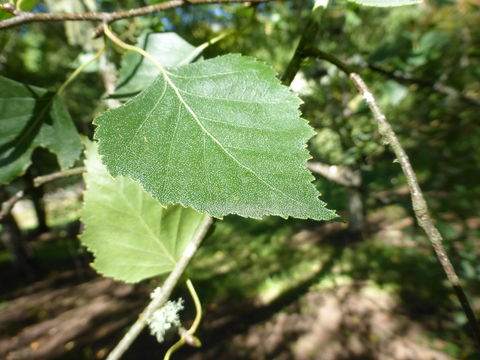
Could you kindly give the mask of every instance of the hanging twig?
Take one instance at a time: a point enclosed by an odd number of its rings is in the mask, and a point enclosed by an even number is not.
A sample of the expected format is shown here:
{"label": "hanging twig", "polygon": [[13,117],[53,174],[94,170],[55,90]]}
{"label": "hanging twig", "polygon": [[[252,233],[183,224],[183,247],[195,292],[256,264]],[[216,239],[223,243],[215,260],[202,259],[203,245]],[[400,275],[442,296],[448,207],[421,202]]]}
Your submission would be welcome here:
{"label": "hanging twig", "polygon": [[158,296],[155,296],[149,304],[139,316],[138,320],[133,325],[116,346],[109,355],[106,360],[118,360],[131,345],[145,327],[148,319],[152,316],[154,312],[162,306],[169,298],[171,293],[181,277],[191,259],[197,250],[208,231],[214,219],[206,215],[204,220],[192,240],[186,248],[182,256],[177,263],[174,268],[165,281]]}
{"label": "hanging twig", "polygon": [[[412,75],[396,71],[389,71],[375,65],[366,63],[349,65],[341,61],[334,56],[328,53],[318,49],[309,47],[312,41],[306,41],[307,37],[301,36],[305,41],[300,40],[293,58],[283,76],[282,80],[285,85],[289,85],[300,68],[301,62],[307,57],[316,57],[327,61],[337,66],[339,69],[348,74],[353,72],[357,72],[363,68],[367,68],[370,70],[401,83],[408,84],[414,84],[423,87],[427,87],[440,94],[446,96],[451,96],[471,105],[480,106],[480,99],[466,94],[459,90],[438,82],[434,82],[414,77]],[[303,33],[308,35],[308,25]]]}
{"label": "hanging twig", "polygon": [[428,207],[419,184],[415,173],[408,157],[386,117],[382,112],[376,101],[374,96],[361,77],[357,73],[353,72],[349,66],[334,56],[316,49],[308,49],[303,55],[328,61],[336,66],[347,75],[364,98],[373,114],[378,126],[379,132],[389,144],[397,159],[406,178],[411,196],[412,205],[417,221],[424,231],[431,244],[456,295],[469,322],[473,337],[480,350],[480,329],[475,315],[468,299],[460,283],[459,279],[443,245],[443,239],[440,233],[434,224],[428,210]]}

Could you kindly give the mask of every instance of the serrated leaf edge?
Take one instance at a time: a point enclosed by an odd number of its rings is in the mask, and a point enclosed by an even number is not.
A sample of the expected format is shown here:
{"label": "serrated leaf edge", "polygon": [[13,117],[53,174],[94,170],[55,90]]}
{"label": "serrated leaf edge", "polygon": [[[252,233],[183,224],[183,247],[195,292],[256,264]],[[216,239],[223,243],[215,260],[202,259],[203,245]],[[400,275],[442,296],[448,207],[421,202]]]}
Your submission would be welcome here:
{"label": "serrated leaf edge", "polygon": [[[164,69],[159,76],[163,76],[165,80],[172,88],[176,93],[179,98],[183,100],[176,87],[165,73],[169,74],[168,69],[177,69],[186,66],[194,66],[203,62],[219,58],[232,57],[243,58],[255,63],[259,64],[272,75],[272,77],[277,84],[288,91],[292,97],[292,102],[294,99],[297,103],[296,113],[297,118],[310,128],[311,135],[302,139],[304,144],[302,148],[307,155],[302,165],[302,169],[311,175],[309,183],[318,192],[313,183],[315,178],[308,168],[307,161],[313,158],[308,150],[308,141],[314,136],[314,131],[307,120],[301,117],[301,112],[299,108],[303,101],[299,96],[288,87],[282,84],[277,77],[278,73],[266,63],[250,56],[245,56],[238,53],[230,53],[225,55],[221,55],[207,59],[203,59],[194,63],[171,67]],[[321,202],[326,214],[330,213],[331,217],[324,219],[313,219],[315,220],[326,221],[339,218],[338,214],[333,210],[327,208],[325,202],[319,199],[321,195],[319,192],[316,199]],[[109,172],[114,178],[119,175],[109,165],[104,163],[103,158],[104,154],[101,153],[101,139],[97,139],[95,131],[94,138],[99,143],[99,153],[104,164]],[[237,215],[248,218],[259,219],[263,219],[263,217],[246,216],[237,212],[233,211],[225,215]],[[180,201],[178,202],[168,202],[163,205],[178,204],[186,208],[191,208]],[[143,190],[152,195],[138,180],[127,176],[141,186]],[[286,219],[291,217],[276,213],[272,213],[264,216],[279,216]],[[197,211],[201,212],[218,219],[223,219],[223,216],[217,216],[195,209]],[[137,98],[141,93],[128,100],[125,105]],[[302,220],[311,219],[308,217],[294,217]],[[181,101],[187,109],[191,108],[183,101]],[[201,124],[195,114],[195,119],[199,125]],[[113,111],[115,109],[108,109],[105,113]],[[102,126],[95,122],[95,118],[93,124],[97,126]],[[283,195],[291,199],[290,197],[282,192]],[[206,129],[201,125],[201,130]],[[216,141],[220,147],[221,144]],[[152,196],[157,200],[156,197]]]}

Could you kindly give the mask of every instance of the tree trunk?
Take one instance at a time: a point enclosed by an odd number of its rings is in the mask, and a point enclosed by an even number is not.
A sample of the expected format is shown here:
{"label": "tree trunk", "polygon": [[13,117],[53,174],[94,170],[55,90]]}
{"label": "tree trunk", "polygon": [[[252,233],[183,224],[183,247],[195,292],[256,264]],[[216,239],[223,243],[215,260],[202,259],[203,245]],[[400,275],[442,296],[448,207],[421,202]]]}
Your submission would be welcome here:
{"label": "tree trunk", "polygon": [[338,184],[348,188],[349,194],[347,206],[348,218],[348,230],[352,233],[361,235],[363,231],[365,214],[364,201],[362,183],[362,177],[361,170],[345,166],[341,166],[329,165],[318,162],[309,162],[308,165],[309,169],[314,173],[318,174]]}
{"label": "tree trunk", "polygon": [[27,247],[24,237],[13,216],[9,213],[2,219],[2,224],[5,230],[2,239],[6,247],[11,253],[13,257],[13,263],[15,270],[23,274],[28,280],[32,280],[36,278],[36,267],[33,254]]}
{"label": "tree trunk", "polygon": [[35,170],[31,169],[26,173],[27,187],[27,191],[28,195],[30,195],[34,208],[37,219],[37,227],[35,231],[35,236],[49,231],[49,228],[47,224],[45,206],[43,198],[44,196],[44,190],[43,186],[35,187],[34,184]]}
{"label": "tree trunk", "polygon": [[348,218],[349,216],[348,228],[350,232],[355,233],[361,234],[363,232],[364,224],[364,206],[363,195],[361,190],[357,188],[349,188],[348,211]]}
{"label": "tree trunk", "polygon": [[43,198],[44,193],[42,185],[41,187],[32,187],[29,192],[31,196],[36,215],[38,225],[35,231],[36,234],[41,234],[49,231],[49,228],[47,224],[45,206]]}

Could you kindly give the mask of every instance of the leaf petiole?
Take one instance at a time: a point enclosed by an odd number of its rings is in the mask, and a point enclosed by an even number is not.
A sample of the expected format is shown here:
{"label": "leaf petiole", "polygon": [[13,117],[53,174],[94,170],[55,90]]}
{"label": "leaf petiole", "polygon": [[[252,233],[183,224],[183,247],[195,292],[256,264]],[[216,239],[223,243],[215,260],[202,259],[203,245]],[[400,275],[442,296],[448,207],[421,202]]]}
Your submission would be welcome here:
{"label": "leaf petiole", "polygon": [[193,339],[188,342],[190,343],[193,340],[193,346],[200,346],[200,342],[194,335],[200,323],[202,316],[202,309],[200,301],[198,295],[195,290],[193,284],[190,279],[187,279],[186,284],[191,296],[195,306],[196,313],[195,318],[191,326],[181,337],[176,343],[169,348],[165,355],[163,360],[170,360],[172,354],[176,351],[182,347],[187,343],[187,339]]}
{"label": "leaf petiole", "polygon": [[146,51],[138,47],[128,44],[124,42],[113,33],[106,23],[103,28],[105,35],[113,42],[118,46],[124,49],[129,51],[133,51],[138,53],[152,62],[156,66],[158,67],[163,74],[165,74],[165,67]]}
{"label": "leaf petiole", "polygon": [[61,95],[67,86],[82,72],[91,64],[95,61],[102,55],[106,48],[106,45],[104,41],[101,47],[93,57],[75,69],[73,73],[67,78],[57,91],[56,94],[57,96],[61,96]]}

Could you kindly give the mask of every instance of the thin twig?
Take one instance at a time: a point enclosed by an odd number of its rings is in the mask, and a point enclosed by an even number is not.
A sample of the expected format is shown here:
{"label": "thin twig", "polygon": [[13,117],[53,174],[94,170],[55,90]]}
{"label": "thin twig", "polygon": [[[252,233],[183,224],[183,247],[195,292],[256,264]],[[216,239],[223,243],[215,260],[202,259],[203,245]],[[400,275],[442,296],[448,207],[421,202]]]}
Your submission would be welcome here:
{"label": "thin twig", "polygon": [[460,90],[454,88],[444,84],[438,81],[431,81],[423,79],[417,78],[407,73],[404,73],[397,70],[395,71],[390,71],[378,66],[371,64],[367,64],[363,65],[371,70],[390,78],[398,82],[406,84],[413,84],[432,89],[440,94],[447,96],[451,96],[472,105],[480,106],[480,98],[470,96],[464,93]]}
{"label": "thin twig", "polygon": [[7,200],[2,203],[0,213],[0,221],[2,221],[11,211],[13,207],[16,203],[18,201],[24,196],[24,191],[20,190]]}
{"label": "thin twig", "polygon": [[372,93],[361,77],[355,73],[350,73],[349,77],[352,81],[367,103],[374,116],[378,126],[380,133],[389,144],[393,151],[399,163],[406,178],[410,191],[412,204],[417,221],[424,231],[430,241],[447,277],[451,284],[456,294],[469,321],[473,336],[480,350],[480,330],[474,313],[464,291],[454,268],[443,245],[443,237],[435,226],[429,213],[427,204],[424,197],[416,176],[408,157],[391,126],[382,112],[375,99]]}
{"label": "thin twig", "polygon": [[174,344],[169,348],[165,355],[163,360],[170,360],[172,354],[177,351],[181,348],[186,344],[196,347],[202,346],[200,340],[194,335],[200,324],[202,316],[202,307],[198,295],[195,290],[193,284],[190,279],[187,279],[186,284],[191,296],[195,306],[196,313],[195,318],[189,330],[181,329],[179,331],[181,338]]}
{"label": "thin twig", "polygon": [[[123,11],[111,12],[95,12],[73,13],[34,13],[21,11],[17,9],[14,13],[15,17],[0,21],[0,30],[9,28],[29,23],[38,22],[73,21],[97,21],[108,24],[117,20],[148,15],[157,12],[180,7],[187,5],[215,4],[230,3],[241,3],[245,0],[171,0],[153,5]],[[259,3],[268,2],[274,0],[249,0],[250,3]],[[6,12],[7,3],[1,5]]]}
{"label": "thin twig", "polygon": [[137,320],[112,351],[109,355],[106,360],[119,360],[124,353],[138,336],[147,324],[147,320],[152,316],[154,312],[164,304],[168,299],[175,286],[181,277],[191,259],[197,250],[208,231],[213,221],[213,219],[206,214],[204,219],[191,242],[190,242],[173,270],[169,275],[161,288],[160,294],[153,299],[139,316]]}
{"label": "thin twig", "polygon": [[390,71],[375,65],[364,63],[353,65],[348,65],[331,54],[315,48],[307,47],[302,51],[302,57],[312,57],[325,60],[333,64],[347,74],[358,71],[364,68],[368,68],[370,70],[403,84],[414,84],[423,87],[427,87],[444,96],[451,96],[471,105],[480,106],[480,99],[465,94],[461,91],[441,83],[442,82],[435,82],[417,78],[409,74],[398,71]]}
{"label": "thin twig", "polygon": [[468,320],[472,333],[473,338],[480,350],[480,329],[475,314],[465,293],[460,283],[459,279],[448,255],[443,245],[443,239],[440,233],[434,224],[429,212],[428,207],[419,184],[415,173],[408,157],[386,117],[382,112],[376,101],[374,96],[361,77],[356,73],[351,71],[349,66],[334,56],[319,50],[312,51],[310,48],[310,56],[325,60],[335,65],[341,70],[347,74],[357,89],[361,94],[367,103],[374,116],[381,134],[389,144],[397,159],[406,178],[409,188],[413,208],[417,221],[429,240],[456,295]]}
{"label": "thin twig", "polygon": [[91,64],[95,61],[102,55],[106,48],[106,42],[104,41],[101,47],[93,57],[75,69],[73,73],[67,78],[57,91],[55,95],[61,96],[70,83]]}
{"label": "thin twig", "polygon": [[81,174],[86,171],[85,167],[76,167],[78,168],[74,168],[61,171],[46,175],[37,177],[33,179],[34,187],[38,187],[48,182],[59,179],[64,178],[75,175]]}
{"label": "thin twig", "polygon": [[304,49],[302,54],[304,58],[309,57],[324,60],[334,65],[343,72],[348,75],[354,72],[354,68],[345,63],[333,55],[316,48],[308,47]]}
{"label": "thin twig", "polygon": [[13,15],[18,15],[22,12],[18,10],[17,9],[14,4],[5,2],[0,4],[0,10],[7,12]]}

